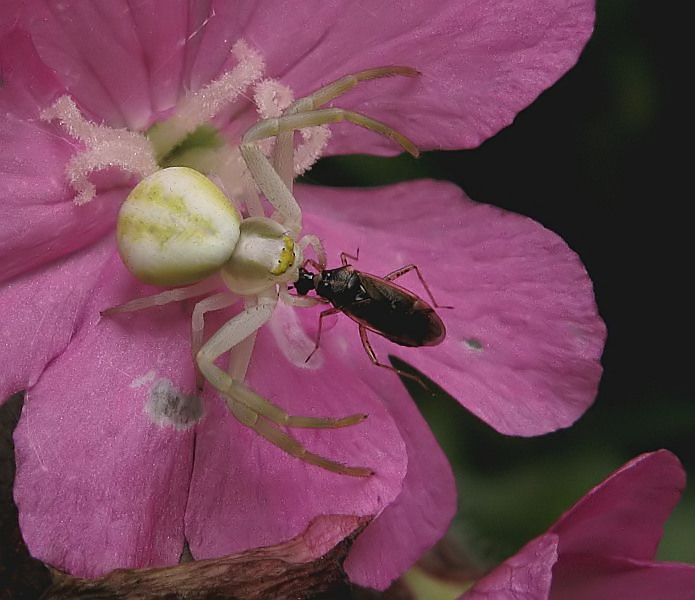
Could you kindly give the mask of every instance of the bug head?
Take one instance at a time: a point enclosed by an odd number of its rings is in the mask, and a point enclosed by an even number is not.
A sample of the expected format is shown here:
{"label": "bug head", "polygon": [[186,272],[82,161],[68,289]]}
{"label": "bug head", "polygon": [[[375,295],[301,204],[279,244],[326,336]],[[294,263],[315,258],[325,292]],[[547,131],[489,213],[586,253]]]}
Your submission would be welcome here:
{"label": "bug head", "polygon": [[304,296],[310,291],[315,289],[314,285],[314,281],[315,275],[303,267],[299,267],[298,271],[299,277],[294,283],[294,287],[298,295]]}

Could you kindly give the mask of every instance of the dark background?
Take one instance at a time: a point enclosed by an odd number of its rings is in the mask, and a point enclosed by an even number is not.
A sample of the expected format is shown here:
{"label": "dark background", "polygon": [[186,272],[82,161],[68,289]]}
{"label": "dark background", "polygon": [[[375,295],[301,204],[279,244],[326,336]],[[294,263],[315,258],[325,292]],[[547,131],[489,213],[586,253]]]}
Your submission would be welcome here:
{"label": "dark background", "polygon": [[[583,260],[593,280],[599,309],[609,329],[603,361],[604,374],[596,404],[570,429],[531,440],[501,437],[449,400],[419,403],[459,474],[460,513],[452,533],[483,561],[506,556],[545,528],[588,489],[638,453],[666,447],[679,456],[689,473],[695,473],[695,397],[690,379],[693,355],[690,332],[692,253],[686,246],[693,193],[690,184],[692,152],[685,129],[690,129],[692,95],[685,93],[695,71],[685,58],[693,53],[681,31],[684,18],[675,3],[658,4],[644,0],[608,0],[598,3],[597,29],[575,68],[518,116],[513,124],[475,150],[428,153],[420,159],[359,157],[325,158],[309,174],[307,181],[329,185],[374,185],[424,176],[456,182],[471,198],[530,216],[563,237]],[[695,488],[693,484],[669,522],[659,556],[664,559],[695,562]]]}

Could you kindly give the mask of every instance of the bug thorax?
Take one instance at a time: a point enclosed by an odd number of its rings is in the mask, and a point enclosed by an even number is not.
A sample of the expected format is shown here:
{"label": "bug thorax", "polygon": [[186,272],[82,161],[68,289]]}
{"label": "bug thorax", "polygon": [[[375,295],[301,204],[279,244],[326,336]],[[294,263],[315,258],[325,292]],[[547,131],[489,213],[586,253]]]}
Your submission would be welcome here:
{"label": "bug thorax", "polygon": [[323,270],[319,277],[314,283],[315,289],[317,294],[330,302],[337,308],[351,304],[364,298],[365,294],[358,272],[349,267],[340,267],[335,269]]}
{"label": "bug thorax", "polygon": [[240,227],[240,235],[231,258],[221,269],[221,277],[230,290],[241,295],[255,294],[277,283],[295,281],[298,277],[298,270],[302,260],[302,251],[295,243],[294,237],[278,222],[266,217],[254,217],[243,220]]}

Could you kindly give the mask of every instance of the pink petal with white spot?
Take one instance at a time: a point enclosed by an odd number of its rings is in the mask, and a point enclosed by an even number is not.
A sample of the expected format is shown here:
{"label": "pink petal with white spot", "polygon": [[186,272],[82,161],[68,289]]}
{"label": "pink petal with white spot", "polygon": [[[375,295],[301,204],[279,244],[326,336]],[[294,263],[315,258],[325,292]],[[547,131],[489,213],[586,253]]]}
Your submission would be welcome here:
{"label": "pink petal with white spot", "polygon": [[42,64],[26,34],[15,31],[0,41],[0,63],[4,83],[0,90],[0,106],[6,113],[0,124],[0,233],[0,281],[49,262],[96,241],[113,227],[116,212],[126,192],[116,191],[104,194],[87,205],[78,207],[72,201],[74,194],[65,184],[65,165],[75,148],[55,127],[40,120],[40,113],[64,91],[50,71]]}
{"label": "pink petal with white spot", "polygon": [[554,582],[553,569],[557,559],[558,549],[557,550],[558,539],[556,535],[546,534],[528,543],[520,551],[497,567],[492,572],[481,579],[467,592],[462,595],[458,600],[500,600],[504,599],[523,600],[548,600],[552,582]]}
{"label": "pink petal with white spot", "polygon": [[[342,250],[353,255],[359,248],[359,261],[353,261],[356,268],[380,276],[409,263],[417,264],[438,304],[453,307],[437,309],[448,330],[444,342],[437,346],[414,348],[400,347],[373,333],[368,337],[382,363],[390,353],[409,362],[455,397],[464,406],[503,434],[534,435],[571,425],[594,400],[601,371],[599,361],[606,330],[597,312],[591,282],[579,259],[558,236],[528,218],[468,200],[458,188],[442,182],[422,181],[372,190],[320,190],[303,187],[296,192],[305,210],[305,231],[318,234],[323,240],[329,256],[329,267],[340,266],[337,256]],[[334,352],[345,360],[370,363],[360,344],[356,323],[341,315],[326,319],[321,344],[323,352]],[[396,282],[428,300],[428,295],[413,272]]]}
{"label": "pink petal with white spot", "polygon": [[15,433],[17,464],[15,494],[22,532],[32,555],[58,568],[79,576],[96,577],[118,567],[138,567],[176,563],[183,548],[183,522],[193,451],[193,431],[153,422],[153,406],[160,417],[174,410],[180,419],[187,413],[176,412],[177,404],[193,387],[193,371],[187,338],[189,320],[178,306],[101,318],[98,312],[131,295],[143,295],[147,287],[135,284],[115,254],[87,307],[75,338],[62,355],[52,362],[34,387],[28,390],[21,419]]}
{"label": "pink petal with white spot", "polygon": [[40,268],[0,286],[0,305],[3,309],[2,338],[3,342],[0,346],[0,362],[3,372],[0,382],[0,403],[13,393],[34,385],[48,363],[62,352],[70,342],[78,325],[83,317],[83,306],[100,276],[105,264],[113,254],[113,243],[101,243],[86,250],[56,261],[48,267]]}
{"label": "pink petal with white spot", "polygon": [[207,415],[197,428],[196,457],[186,518],[186,535],[195,558],[219,556],[288,540],[303,531],[314,518],[321,515],[375,516],[395,499],[401,491],[407,460],[403,441],[396,426],[377,395],[355,375],[350,366],[328,357],[320,369],[306,368],[290,359],[281,349],[270,326],[259,331],[246,383],[256,392],[287,410],[290,414],[339,417],[365,412],[369,417],[360,424],[339,429],[290,430],[291,434],[313,452],[344,464],[372,468],[376,473],[368,477],[355,477],[332,473],[288,455],[234,419],[219,398],[209,401]]}
{"label": "pink petal with white spot", "polygon": [[397,424],[406,444],[408,459],[408,468],[402,491],[396,500],[387,506],[355,541],[343,566],[351,581],[365,587],[384,589],[409,568],[444,535],[457,509],[455,480],[447,459],[411,398],[401,391],[401,382],[379,369],[367,365],[359,372],[376,390]]}

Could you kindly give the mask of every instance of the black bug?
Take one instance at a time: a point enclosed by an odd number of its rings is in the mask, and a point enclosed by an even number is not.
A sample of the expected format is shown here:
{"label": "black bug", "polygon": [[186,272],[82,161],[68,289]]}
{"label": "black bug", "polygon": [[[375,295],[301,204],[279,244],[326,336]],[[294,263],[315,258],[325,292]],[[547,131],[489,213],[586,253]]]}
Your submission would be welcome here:
{"label": "black bug", "polygon": [[[406,265],[382,277],[360,271],[349,264],[347,258],[356,258],[341,252],[342,267],[327,270],[313,260],[307,260],[299,270],[299,278],[294,284],[297,294],[304,296],[313,290],[321,298],[334,306],[320,313],[315,349],[309,356],[307,362],[319,346],[323,318],[340,311],[358,324],[361,342],[370,359],[375,365],[389,369],[422,383],[419,378],[379,361],[367,337],[367,331],[372,331],[399,345],[409,347],[432,346],[442,343],[446,334],[445,325],[433,307],[442,308],[435,301],[417,266],[413,264]],[[415,294],[392,281],[414,270],[431,300],[432,306]],[[308,271],[306,265],[311,265],[317,272]]]}

